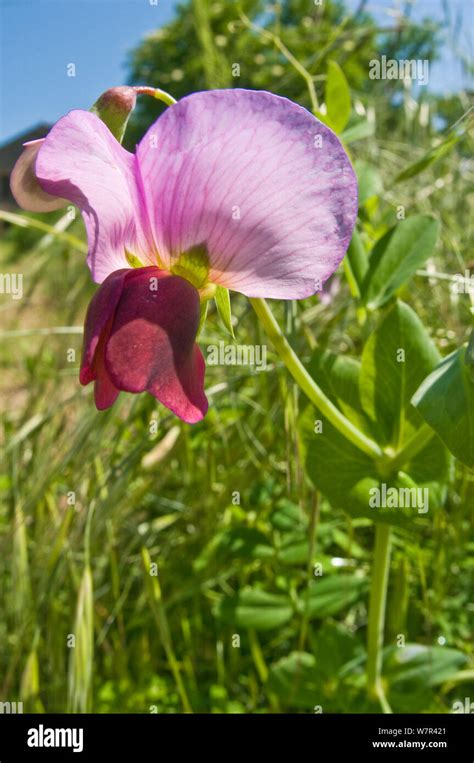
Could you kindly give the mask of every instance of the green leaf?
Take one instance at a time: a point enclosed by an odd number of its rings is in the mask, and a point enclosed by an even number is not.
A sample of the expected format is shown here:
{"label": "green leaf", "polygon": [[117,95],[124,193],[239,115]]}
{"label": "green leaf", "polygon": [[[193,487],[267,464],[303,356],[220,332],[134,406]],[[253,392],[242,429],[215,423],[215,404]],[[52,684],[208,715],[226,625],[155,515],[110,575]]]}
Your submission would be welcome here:
{"label": "green leaf", "polygon": [[[328,498],[334,508],[344,508],[354,516],[369,516],[375,519],[382,516],[369,511],[368,500],[368,488],[378,484],[378,477],[372,459],[363,453],[334,428],[330,422],[309,406],[300,418],[299,422],[306,454],[305,463],[307,474],[316,488]],[[322,432],[315,433],[314,424],[317,415],[317,421],[322,423]]]}
{"label": "green leaf", "polygon": [[474,328],[471,332],[470,337],[466,351],[465,361],[468,366],[469,371],[471,379],[474,379]]}
{"label": "green leaf", "polygon": [[389,681],[390,686],[400,686],[405,685],[405,691],[411,686],[415,687],[419,685],[434,686],[441,684],[458,671],[467,661],[467,656],[457,650],[446,647],[432,647],[420,644],[407,644],[404,648],[394,647],[385,651],[384,668],[384,678]]}
{"label": "green leaf", "polygon": [[421,425],[422,419],[411,404],[411,398],[427,374],[431,372],[439,361],[440,357],[436,348],[418,317],[410,307],[399,300],[382,319],[367,341],[363,350],[360,380],[360,391],[363,408],[369,417],[377,434],[380,445],[389,445],[397,449],[407,441]]}
{"label": "green leaf", "polygon": [[204,548],[194,562],[193,567],[196,571],[204,570],[213,558],[218,562],[223,562],[230,559],[261,559],[274,557],[275,553],[266,536],[255,528],[239,527],[232,527],[224,530],[214,536],[210,542]]}
{"label": "green leaf", "polygon": [[78,649],[71,649],[69,660],[68,691],[68,712],[76,712],[85,713],[91,710],[93,674],[94,640],[94,600],[93,581],[91,569],[88,565],[84,569],[77,598],[74,630],[78,643]]}
{"label": "green leaf", "polygon": [[345,130],[340,136],[341,140],[346,144],[349,144],[357,140],[363,140],[373,135],[375,131],[375,123],[364,120]]}
{"label": "green leaf", "polygon": [[420,488],[428,490],[430,509],[444,506],[447,495],[447,485],[452,476],[452,457],[438,438],[434,437],[413,459],[404,466],[404,471],[399,473],[400,486],[411,488],[415,485]]}
{"label": "green leaf", "polygon": [[[397,476],[382,479],[373,460],[353,445],[326,420],[321,417],[323,424],[323,433],[315,434],[313,430],[314,411],[310,406],[300,419],[300,423],[306,455],[305,463],[307,474],[316,488],[327,497],[333,507],[343,509],[354,517],[366,517],[375,522],[387,522],[393,525],[402,526],[412,524],[417,515],[424,516],[416,507],[392,507],[388,506],[372,507],[370,501],[373,490],[382,491],[382,481],[387,489],[393,487],[406,487],[406,480]],[[429,488],[430,508],[437,508],[444,499],[444,493],[437,491],[431,492],[431,484],[417,486]],[[443,468],[438,471],[434,479],[441,478],[446,474],[447,466],[443,463]]]}
{"label": "green leaf", "polygon": [[289,597],[279,594],[272,594],[258,588],[246,588],[234,596],[221,599],[215,610],[216,617],[224,622],[235,627],[253,629],[257,631],[265,631],[280,627],[289,621],[293,615],[293,607]]}
{"label": "green leaf", "polygon": [[470,373],[470,367],[466,360],[466,348],[461,348],[442,360],[438,366],[421,384],[412,398],[413,404],[450,450],[460,461],[470,467],[474,467],[474,380]]}
{"label": "green leaf", "polygon": [[301,652],[293,652],[289,655],[284,657],[271,666],[269,673],[268,689],[284,701],[286,706],[294,706],[312,710],[316,704],[321,704],[322,692],[322,676],[317,669],[315,657],[309,653]]}
{"label": "green leaf", "polygon": [[277,558],[280,563],[286,565],[298,565],[307,564],[309,555],[308,526],[308,519],[301,507],[293,503],[287,499],[280,499],[275,510],[270,516],[270,521],[273,527],[280,533],[279,538],[280,542],[277,551]]}
{"label": "green leaf", "polygon": [[225,558],[268,558],[274,556],[274,550],[267,538],[264,534],[255,528],[241,527],[234,527],[224,531],[219,543],[219,548],[220,552],[224,552]]}
{"label": "green leaf", "polygon": [[300,611],[306,613],[310,619],[322,619],[339,612],[362,598],[368,587],[368,582],[366,578],[362,578],[355,575],[339,574],[314,579],[300,598]]}
{"label": "green leaf", "polygon": [[20,699],[26,706],[27,712],[44,713],[45,710],[40,698],[40,688],[39,665],[36,647],[34,645],[27,658],[20,682],[20,690],[19,695]]}
{"label": "green leaf", "polygon": [[286,534],[282,543],[277,553],[278,560],[283,564],[288,565],[301,565],[308,562],[309,552],[309,543],[307,537],[299,532]]}
{"label": "green leaf", "polygon": [[[436,509],[443,505],[446,497],[446,489],[442,480],[447,481],[449,473],[449,463],[445,448],[434,440],[435,453],[429,466],[430,474],[425,476],[421,470],[419,458],[431,457],[427,451],[421,454],[408,466],[403,467],[409,474],[404,473],[382,478],[377,469],[375,463],[339,434],[328,422],[324,422],[324,435],[315,435],[307,429],[302,421],[306,450],[306,471],[313,484],[330,502],[334,508],[341,508],[354,517],[364,517],[376,522],[387,523],[402,527],[427,517],[425,506],[420,504],[428,497],[428,510]],[[383,491],[388,492],[391,488],[417,489],[428,493],[410,494],[411,504],[405,506],[384,504],[382,500],[380,505],[371,505],[377,495],[383,495]],[[410,475],[417,467],[424,481],[415,481]]]}
{"label": "green leaf", "polygon": [[[362,367],[354,360],[342,356],[336,359],[329,353],[316,353],[308,368],[325,392],[361,430],[385,444],[397,440],[396,431],[400,431],[402,439],[411,436],[422,422],[422,418],[410,404],[410,398],[422,380],[437,363],[439,356],[413,311],[405,305],[396,304],[369,339],[364,351]],[[439,439],[434,437],[414,459],[403,467],[403,472],[382,478],[373,460],[353,445],[320,414],[309,405],[300,417],[299,422],[305,453],[306,470],[312,482],[328,499],[335,508],[342,508],[354,517],[367,517],[374,521],[389,522],[400,526],[426,516],[424,503],[419,506],[419,497],[426,501],[426,493],[414,494],[412,489],[428,490],[430,511],[444,504],[446,493],[445,484],[450,474],[451,458]],[[391,488],[410,490],[411,504],[406,506],[374,505],[370,503],[376,489],[380,493]],[[397,349],[405,350],[405,363],[397,363]]]}
{"label": "green leaf", "polygon": [[308,370],[310,374],[317,382],[325,394],[335,402],[341,410],[351,421],[368,434],[371,434],[369,420],[363,413],[360,394],[359,378],[360,372],[360,363],[355,359],[347,356],[337,355],[329,351],[323,351],[315,349],[308,365]]}
{"label": "green leaf", "polygon": [[360,207],[367,201],[373,197],[379,195],[383,189],[382,180],[378,169],[374,166],[362,160],[358,160],[354,163],[354,167],[358,180],[358,203]]}
{"label": "green leaf", "polygon": [[231,309],[229,290],[226,288],[218,285],[217,288],[214,299],[217,307],[218,313],[225,327],[232,337],[235,338],[232,322]]}
{"label": "green leaf", "polygon": [[275,511],[270,515],[270,522],[275,529],[282,531],[305,530],[308,524],[307,518],[301,507],[292,502],[287,499],[281,499],[277,504]]}
{"label": "green leaf", "polygon": [[330,123],[334,130],[338,133],[342,132],[349,119],[351,108],[350,90],[345,76],[339,65],[331,59],[328,63],[326,84],[325,91],[325,98],[327,113]]}
{"label": "green leaf", "polygon": [[318,629],[315,641],[316,645],[316,656],[318,661],[319,669],[325,678],[333,679],[344,674],[352,661],[364,655],[364,648],[354,633],[346,627],[337,622],[326,620],[322,626]]}
{"label": "green leaf", "polygon": [[444,141],[434,148],[430,150],[419,160],[411,164],[396,176],[393,182],[396,183],[409,179],[417,175],[449,153],[459,141],[461,136],[455,133],[451,133]]}
{"label": "green leaf", "polygon": [[427,259],[433,252],[439,232],[439,222],[433,218],[421,215],[415,215],[398,223],[375,244],[369,262],[369,268],[361,288],[363,302],[372,310],[385,304],[406,282]]}

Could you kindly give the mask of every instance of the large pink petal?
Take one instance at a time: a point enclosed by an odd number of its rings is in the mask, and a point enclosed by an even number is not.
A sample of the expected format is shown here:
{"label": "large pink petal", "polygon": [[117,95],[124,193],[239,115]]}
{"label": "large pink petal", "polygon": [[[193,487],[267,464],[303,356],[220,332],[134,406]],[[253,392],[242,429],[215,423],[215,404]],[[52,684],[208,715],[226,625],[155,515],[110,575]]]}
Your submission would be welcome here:
{"label": "large pink petal", "polygon": [[87,111],[75,110],[63,117],[54,125],[40,149],[36,161],[36,175],[41,186],[48,194],[62,197],[71,201],[81,209],[88,235],[89,249],[88,263],[95,281],[101,282],[113,271],[127,266],[125,248],[146,264],[156,264],[151,237],[148,232],[136,170],[136,157],[122,148],[99,117]]}
{"label": "large pink petal", "polygon": [[357,210],[357,183],[351,164],[337,136],[306,110],[288,100],[269,93],[235,89],[196,93],[168,108],[142,139],[137,151],[148,214],[156,243],[164,266],[169,268],[183,252],[197,246],[206,247],[211,265],[210,280],[254,297],[300,298],[313,294],[336,269],[349,244]]}
{"label": "large pink petal", "polygon": [[148,267],[130,271],[125,280],[105,349],[105,364],[112,383],[119,389],[135,393],[147,390],[163,404],[184,420],[193,423],[202,419],[207,410],[207,401],[204,392],[205,363],[201,353],[195,342],[200,316],[200,303],[198,291],[189,283],[180,277],[167,274],[155,268]]}

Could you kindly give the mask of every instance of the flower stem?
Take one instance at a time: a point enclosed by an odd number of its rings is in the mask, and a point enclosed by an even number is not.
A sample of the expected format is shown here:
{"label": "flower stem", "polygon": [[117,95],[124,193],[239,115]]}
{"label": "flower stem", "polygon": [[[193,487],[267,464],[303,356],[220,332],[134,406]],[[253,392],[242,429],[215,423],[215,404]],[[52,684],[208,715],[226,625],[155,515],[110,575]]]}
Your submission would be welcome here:
{"label": "flower stem", "polygon": [[154,98],[160,100],[169,106],[177,103],[176,99],[175,99],[167,92],[155,87],[153,95]]}
{"label": "flower stem", "polygon": [[[312,496],[308,531],[309,543],[307,566],[307,591],[309,592],[312,580],[314,580],[313,573],[313,568],[316,543],[316,537],[320,514],[320,498],[319,494],[316,490]],[[308,634],[308,630],[310,610],[310,598],[308,594],[307,602],[302,617],[299,641],[298,650],[302,652],[304,649]]]}
{"label": "flower stem", "polygon": [[367,643],[367,686],[369,694],[378,699],[384,713],[392,713],[391,709],[384,692],[381,675],[382,669],[382,656],[386,603],[390,556],[390,526],[379,522],[375,529],[375,540],[369,608]]}
{"label": "flower stem", "polygon": [[177,101],[170,94],[163,90],[149,86],[134,86],[133,89],[137,95],[147,95],[156,99],[160,100],[169,106],[175,104]]}
{"label": "flower stem", "polygon": [[353,444],[362,451],[373,458],[378,459],[383,458],[383,451],[374,441],[363,433],[343,415],[329,399],[309,374],[289,344],[282,332],[270,308],[265,300],[260,298],[251,298],[250,301],[267,334],[288,370],[309,399],[330,422],[340,432]]}

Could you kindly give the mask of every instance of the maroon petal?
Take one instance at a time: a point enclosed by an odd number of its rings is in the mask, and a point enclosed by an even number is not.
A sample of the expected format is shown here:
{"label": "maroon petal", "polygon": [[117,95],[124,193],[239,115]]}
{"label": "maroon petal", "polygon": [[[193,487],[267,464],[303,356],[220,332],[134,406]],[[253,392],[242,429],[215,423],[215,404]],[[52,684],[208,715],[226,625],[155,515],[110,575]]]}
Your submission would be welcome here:
{"label": "maroon petal", "polygon": [[[108,334],[108,326],[104,331],[98,345],[94,356],[93,371],[95,373],[94,396],[96,406],[98,410],[103,410],[110,407],[115,401],[120,391],[113,383],[108,373],[104,360],[104,349]],[[111,320],[108,325],[111,326],[112,322]]]}
{"label": "maroon petal", "polygon": [[207,410],[208,404],[204,392],[205,363],[201,353],[195,342],[200,319],[200,301],[198,291],[186,280],[163,272],[153,266],[129,271],[124,281],[105,349],[105,365],[112,383],[118,389],[134,393],[147,391],[186,422],[194,423],[202,419]]}
{"label": "maroon petal", "polygon": [[101,336],[108,322],[112,319],[122,291],[124,281],[130,269],[122,269],[114,272],[107,277],[95,294],[89,306],[86,316],[80,377],[81,384],[86,385],[98,377],[94,364],[94,358]]}

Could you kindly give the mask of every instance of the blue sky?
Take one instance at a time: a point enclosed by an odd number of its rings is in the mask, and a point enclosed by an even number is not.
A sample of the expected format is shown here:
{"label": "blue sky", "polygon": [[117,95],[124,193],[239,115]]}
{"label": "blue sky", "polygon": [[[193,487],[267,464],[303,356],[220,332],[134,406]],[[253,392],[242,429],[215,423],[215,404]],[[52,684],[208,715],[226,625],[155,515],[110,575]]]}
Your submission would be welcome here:
{"label": "blue sky", "polygon": [[[71,108],[89,108],[100,93],[111,86],[124,83],[127,76],[127,55],[147,32],[164,24],[173,16],[175,0],[0,0],[1,23],[0,140],[10,137],[42,121],[53,122]],[[430,87],[437,91],[457,91],[464,83],[459,61],[447,45],[442,60],[430,71]],[[464,51],[472,50],[473,16],[473,0],[445,0],[454,18],[459,11],[463,17],[458,43]],[[415,0],[413,18],[443,19],[443,0]],[[391,24],[390,10],[399,5],[398,0],[369,0],[367,7],[382,25]],[[67,77],[68,63],[75,63],[76,77]],[[347,0],[347,5],[353,9],[359,5],[359,0]]]}
{"label": "blue sky", "polygon": [[[419,22],[429,19],[441,23],[445,42],[440,60],[430,65],[429,82],[429,89],[438,93],[454,93],[473,85],[464,72],[458,52],[461,52],[472,64],[474,41],[474,0],[408,0],[368,0],[366,8],[381,27],[394,26],[398,11],[411,4],[410,19]],[[361,0],[345,0],[347,8],[354,10],[359,6]]]}
{"label": "blue sky", "polygon": [[[124,84],[127,77],[126,62],[129,51],[134,48],[145,33],[167,22],[172,16],[175,3],[171,0],[158,0],[158,5],[151,5],[149,0],[0,0],[2,23],[1,44],[0,141],[40,121],[53,122],[72,108],[89,108],[99,95],[110,86]],[[68,63],[76,63],[76,77],[67,77]]]}

